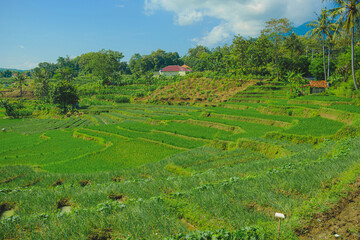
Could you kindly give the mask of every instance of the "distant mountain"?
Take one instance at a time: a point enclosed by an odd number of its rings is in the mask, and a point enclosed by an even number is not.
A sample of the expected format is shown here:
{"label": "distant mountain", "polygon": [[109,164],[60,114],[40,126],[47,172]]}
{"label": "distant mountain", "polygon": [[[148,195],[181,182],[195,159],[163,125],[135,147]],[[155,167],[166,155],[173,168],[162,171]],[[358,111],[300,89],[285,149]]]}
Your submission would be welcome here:
{"label": "distant mountain", "polygon": [[[9,69],[8,70],[12,71],[25,72],[29,70],[25,70],[13,69]],[[0,68],[0,71],[4,71],[8,69],[6,68]]]}
{"label": "distant mountain", "polygon": [[298,35],[304,36],[307,32],[311,30],[311,28],[306,25],[308,24],[312,21],[309,21],[299,26],[294,28],[293,31]]}

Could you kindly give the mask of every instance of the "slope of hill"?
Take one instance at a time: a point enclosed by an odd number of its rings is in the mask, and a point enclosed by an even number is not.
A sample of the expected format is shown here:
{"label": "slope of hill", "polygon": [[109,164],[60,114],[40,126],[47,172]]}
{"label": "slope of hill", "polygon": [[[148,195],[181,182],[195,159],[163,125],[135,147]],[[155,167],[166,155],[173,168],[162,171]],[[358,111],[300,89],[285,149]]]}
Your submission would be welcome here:
{"label": "slope of hill", "polygon": [[311,28],[306,25],[310,23],[310,21],[308,22],[306,22],[301,25],[298,26],[293,29],[294,32],[298,35],[302,36],[306,35],[307,32],[311,30]]}
{"label": "slope of hill", "polygon": [[[201,234],[209,239],[210,232],[218,231],[218,239],[230,239],[225,229],[238,237],[232,239],[276,239],[278,223],[274,218],[275,211],[287,215],[282,226],[282,239],[297,239],[296,234],[306,234],[310,222],[319,220],[316,216],[329,210],[343,197],[348,185],[355,182],[360,173],[360,154],[359,107],[351,104],[351,99],[330,96],[312,95],[291,99],[287,97],[289,87],[278,82],[262,81],[228,95],[222,94],[221,103],[203,107],[195,106],[134,104],[100,104],[84,110],[81,116],[62,119],[0,119],[0,126],[7,130],[0,133],[0,228],[0,235],[5,239],[160,239],[180,234],[169,239],[204,239],[200,237],[185,237],[189,234]],[[182,85],[177,83],[158,95],[164,94],[168,100]],[[350,226],[345,239],[356,239],[359,226]],[[202,93],[193,81],[195,90],[187,93],[197,96]],[[0,114],[4,115],[4,109],[0,109]],[[189,233],[195,230],[202,232]]]}
{"label": "slope of hill", "polygon": [[10,70],[11,71],[24,72],[29,70],[23,70],[15,69],[1,68],[0,67],[0,71]]}

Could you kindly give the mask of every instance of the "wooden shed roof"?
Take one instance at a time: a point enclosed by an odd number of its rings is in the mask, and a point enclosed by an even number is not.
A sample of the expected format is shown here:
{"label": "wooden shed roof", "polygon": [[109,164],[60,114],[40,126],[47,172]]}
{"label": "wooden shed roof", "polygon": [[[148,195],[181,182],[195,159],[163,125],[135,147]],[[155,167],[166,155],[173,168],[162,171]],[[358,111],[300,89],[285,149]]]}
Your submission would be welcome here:
{"label": "wooden shed roof", "polygon": [[328,83],[324,80],[320,81],[310,81],[309,84],[302,86],[300,87],[306,87],[310,86],[312,88],[328,88]]}

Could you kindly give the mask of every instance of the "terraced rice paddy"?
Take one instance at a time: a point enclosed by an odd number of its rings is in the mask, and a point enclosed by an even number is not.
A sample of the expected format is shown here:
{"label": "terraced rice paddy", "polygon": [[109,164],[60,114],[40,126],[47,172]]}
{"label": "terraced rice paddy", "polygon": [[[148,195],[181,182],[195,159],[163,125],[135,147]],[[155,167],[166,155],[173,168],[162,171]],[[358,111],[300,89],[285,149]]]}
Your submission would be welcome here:
{"label": "terraced rice paddy", "polygon": [[[283,233],[287,239],[296,238],[290,226],[292,214],[301,210],[303,202],[317,197],[318,192],[330,181],[334,180],[353,167],[359,165],[360,151],[360,140],[352,125],[358,118],[358,106],[346,105],[347,100],[313,96],[295,101],[286,98],[286,88],[276,83],[250,86],[246,91],[240,92],[227,102],[216,106],[181,106],[134,104],[124,104],[90,107],[81,117],[58,120],[40,120],[32,119],[16,120],[0,119],[0,126],[8,130],[0,135],[0,202],[1,206],[0,237],[7,239],[98,239],[102,236],[117,239],[161,239],[177,234],[197,230],[210,230],[225,229],[233,231],[250,226],[257,226],[266,230],[268,239],[276,238],[277,223],[273,218],[274,212],[282,212],[289,216],[289,223],[285,222]],[[69,212],[62,211],[65,206]]]}

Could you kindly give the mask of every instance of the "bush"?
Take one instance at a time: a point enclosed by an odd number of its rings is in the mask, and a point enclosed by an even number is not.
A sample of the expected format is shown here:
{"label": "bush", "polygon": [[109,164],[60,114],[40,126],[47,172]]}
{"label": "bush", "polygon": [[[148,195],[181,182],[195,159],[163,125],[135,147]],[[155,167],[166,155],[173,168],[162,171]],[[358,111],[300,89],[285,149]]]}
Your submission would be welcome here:
{"label": "bush", "polygon": [[1,100],[0,102],[0,106],[4,107],[5,109],[5,115],[13,118],[17,118],[24,117],[32,115],[33,111],[31,109],[27,109],[23,108],[22,104],[14,102],[15,103],[11,103],[7,100]]}
{"label": "bush", "polygon": [[69,107],[69,105],[71,106],[75,106],[75,105],[79,100],[79,96],[76,87],[72,84],[66,81],[61,81],[57,83],[56,83],[53,90],[51,94],[53,104],[58,104],[61,109],[65,112],[66,112]]}
{"label": "bush", "polygon": [[131,100],[127,97],[123,96],[119,97],[115,97],[114,100],[115,102],[120,103],[129,103],[130,101]]}
{"label": "bush", "polygon": [[347,82],[343,82],[338,85],[335,89],[330,89],[330,92],[334,94],[335,96],[340,97],[344,97],[349,98],[358,96],[357,90],[356,92],[352,80],[348,80]]}

